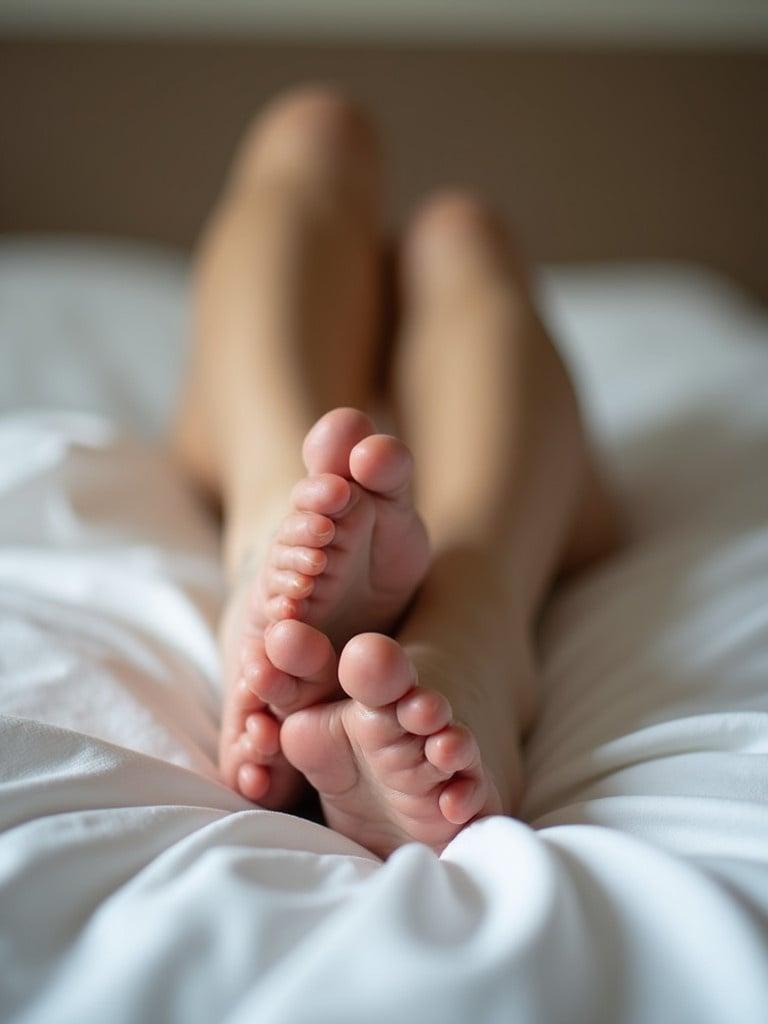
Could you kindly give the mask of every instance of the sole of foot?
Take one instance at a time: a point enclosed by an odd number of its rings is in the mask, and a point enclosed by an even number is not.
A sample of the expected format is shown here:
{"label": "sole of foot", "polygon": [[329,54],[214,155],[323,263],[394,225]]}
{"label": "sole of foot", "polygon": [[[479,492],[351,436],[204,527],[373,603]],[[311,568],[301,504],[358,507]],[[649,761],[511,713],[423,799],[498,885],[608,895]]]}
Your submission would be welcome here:
{"label": "sole of foot", "polygon": [[410,497],[413,461],[407,447],[395,437],[375,433],[372,421],[359,410],[342,408],[324,415],[309,432],[302,448],[308,475],[295,485],[287,514],[278,527],[262,565],[240,583],[224,615],[222,630],[225,694],[220,745],[220,765],[225,781],[250,799],[272,808],[286,808],[300,796],[304,781],[283,757],[280,747],[280,722],[298,709],[340,695],[336,676],[306,684],[308,677],[303,670],[293,674],[293,684],[276,680],[275,645],[284,634],[273,627],[294,622],[322,629],[337,650],[361,628],[391,629],[425,575],[429,559],[429,547],[425,529]]}
{"label": "sole of foot", "polygon": [[[471,730],[453,720],[451,705],[438,691],[419,685],[415,665],[395,639],[369,632],[349,640],[337,664],[329,654],[324,670],[328,679],[337,675],[346,696],[342,700],[310,706],[289,715],[282,724],[280,740],[286,758],[319,792],[327,824],[383,858],[406,842],[423,842],[438,852],[473,819],[502,811],[501,802]],[[297,668],[300,652],[296,649],[296,665],[291,664],[291,652],[285,651],[285,664]]]}
{"label": "sole of foot", "polygon": [[254,625],[294,617],[322,629],[338,649],[363,628],[386,631],[395,623],[425,575],[429,559],[429,547],[425,528],[415,509],[411,497],[413,462],[409,449],[396,437],[375,433],[372,421],[358,409],[340,408],[327,413],[309,430],[302,449],[308,475],[296,484],[291,497],[291,509],[279,527],[255,586],[253,597]]}

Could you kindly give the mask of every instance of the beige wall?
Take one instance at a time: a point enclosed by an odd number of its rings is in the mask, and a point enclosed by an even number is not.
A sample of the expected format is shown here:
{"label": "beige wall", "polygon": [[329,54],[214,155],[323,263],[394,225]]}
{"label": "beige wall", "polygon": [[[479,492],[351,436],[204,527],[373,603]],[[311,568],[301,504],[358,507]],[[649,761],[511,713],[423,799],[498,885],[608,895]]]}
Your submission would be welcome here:
{"label": "beige wall", "polygon": [[471,39],[520,41],[543,40],[669,45],[755,46],[759,40],[768,41],[768,4],[763,0],[4,0],[0,6],[0,30],[45,33],[82,33],[245,34],[313,38],[366,38],[432,41],[443,39],[466,42]]}
{"label": "beige wall", "polygon": [[366,102],[379,119],[391,159],[391,215],[398,220],[428,188],[440,183],[463,182],[488,194],[502,206],[536,254],[549,260],[688,259],[720,268],[768,296],[766,98],[768,94],[768,63],[764,52],[643,51],[503,46],[302,45],[297,42],[112,41],[0,40],[0,229],[18,231],[93,231],[190,244],[218,188],[235,141],[248,117],[270,94],[299,79],[335,80]]}

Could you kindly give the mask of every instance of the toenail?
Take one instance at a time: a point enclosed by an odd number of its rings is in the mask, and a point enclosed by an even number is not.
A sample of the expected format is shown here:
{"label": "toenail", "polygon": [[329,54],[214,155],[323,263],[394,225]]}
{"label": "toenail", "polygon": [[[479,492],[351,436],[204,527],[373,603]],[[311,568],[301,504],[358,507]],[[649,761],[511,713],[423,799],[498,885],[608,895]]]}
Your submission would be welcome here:
{"label": "toenail", "polygon": [[307,552],[302,552],[301,557],[304,564],[310,569],[315,570],[323,566],[324,562],[324,557],[321,553],[315,554],[311,554]]}

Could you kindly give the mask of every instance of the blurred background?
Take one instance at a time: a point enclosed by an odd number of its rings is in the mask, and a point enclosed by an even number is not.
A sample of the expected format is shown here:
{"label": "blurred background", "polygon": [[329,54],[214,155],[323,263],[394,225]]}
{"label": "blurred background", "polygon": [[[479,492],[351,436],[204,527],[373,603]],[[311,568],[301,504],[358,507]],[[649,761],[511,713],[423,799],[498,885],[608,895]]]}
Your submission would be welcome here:
{"label": "blurred background", "polygon": [[337,83],[368,105],[379,118],[390,159],[390,215],[396,223],[426,189],[438,184],[474,185],[503,206],[535,256],[548,261],[685,260],[722,270],[764,298],[768,296],[767,188],[768,4],[763,0],[581,0],[146,0],[1,0],[0,16],[0,232],[89,233],[190,246],[220,185],[237,137],[262,102],[278,90],[304,80]]}

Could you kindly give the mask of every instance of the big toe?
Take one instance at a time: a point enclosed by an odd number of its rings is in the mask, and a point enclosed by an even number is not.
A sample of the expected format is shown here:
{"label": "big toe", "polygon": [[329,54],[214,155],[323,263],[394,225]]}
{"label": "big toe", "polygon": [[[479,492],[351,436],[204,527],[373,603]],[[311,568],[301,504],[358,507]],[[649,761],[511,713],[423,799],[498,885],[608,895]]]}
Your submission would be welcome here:
{"label": "big toe", "polygon": [[327,700],[338,692],[336,665],[336,656],[328,637],[313,627],[301,621],[289,619],[271,625],[265,633],[264,646],[269,663],[283,678],[291,681],[292,686],[283,688],[277,708],[281,716],[290,714],[309,705]]}
{"label": "big toe", "polygon": [[401,646],[392,638],[378,633],[365,633],[352,638],[344,648],[339,660],[338,677],[343,690],[351,697],[367,707],[378,708],[397,702],[417,684],[417,673],[415,667]]}
{"label": "big toe", "polygon": [[342,407],[330,411],[321,417],[309,431],[305,438],[302,453],[306,467],[311,474],[330,473],[345,477],[349,476],[350,454],[353,448],[362,440],[374,432],[374,426],[370,418],[358,409]]}

